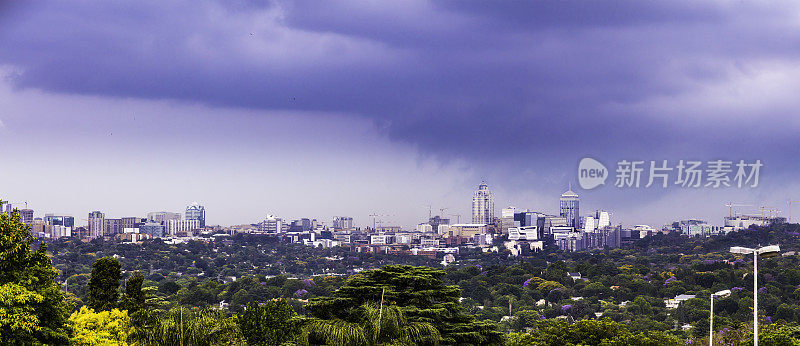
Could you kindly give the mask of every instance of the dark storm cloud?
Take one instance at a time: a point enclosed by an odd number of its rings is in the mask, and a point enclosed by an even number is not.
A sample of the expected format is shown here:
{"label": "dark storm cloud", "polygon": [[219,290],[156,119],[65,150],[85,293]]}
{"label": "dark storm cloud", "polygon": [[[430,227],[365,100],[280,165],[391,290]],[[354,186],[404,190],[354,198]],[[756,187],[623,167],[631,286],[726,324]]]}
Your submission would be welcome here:
{"label": "dark storm cloud", "polygon": [[791,118],[794,114],[756,107],[748,114],[727,116],[711,105],[695,115],[684,108],[664,109],[652,100],[667,99],[680,106],[684,98],[700,92],[708,85],[720,85],[758,73],[758,65],[794,66],[799,62],[798,9],[790,3],[753,4],[722,2],[585,1],[421,2],[175,2],[147,1],[132,3],[91,2],[38,4],[4,19],[0,33],[0,62],[20,69],[13,82],[20,88],[39,88],[55,92],[155,99],[178,99],[218,106],[323,111],[352,113],[375,120],[392,139],[417,145],[424,153],[443,159],[457,158],[498,167],[501,172],[533,167],[539,177],[559,177],[586,154],[608,159],[758,158],[782,162],[776,169],[797,169],[797,160],[783,160],[797,155],[795,123],[780,127],[758,120],[763,117]]}

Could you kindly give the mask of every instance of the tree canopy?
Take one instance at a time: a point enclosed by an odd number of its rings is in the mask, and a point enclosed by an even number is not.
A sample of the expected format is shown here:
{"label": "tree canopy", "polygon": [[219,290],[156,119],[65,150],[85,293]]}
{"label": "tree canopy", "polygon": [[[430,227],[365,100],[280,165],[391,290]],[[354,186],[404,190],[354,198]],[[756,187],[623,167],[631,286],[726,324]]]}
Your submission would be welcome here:
{"label": "tree canopy", "polygon": [[29,227],[21,223],[18,213],[14,212],[9,215],[0,215],[0,344],[67,344],[70,331],[66,322],[68,314],[63,294],[55,281],[56,273],[46,252],[47,246],[43,244],[35,251],[31,251],[31,245],[34,241]]}

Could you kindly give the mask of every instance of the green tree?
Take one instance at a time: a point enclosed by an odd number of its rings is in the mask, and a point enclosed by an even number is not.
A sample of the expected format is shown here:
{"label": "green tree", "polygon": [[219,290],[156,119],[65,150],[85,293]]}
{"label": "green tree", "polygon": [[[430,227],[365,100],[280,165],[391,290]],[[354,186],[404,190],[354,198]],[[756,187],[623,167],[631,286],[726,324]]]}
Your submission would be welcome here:
{"label": "green tree", "polygon": [[118,290],[121,277],[121,265],[117,259],[105,257],[96,260],[92,266],[91,277],[89,283],[89,289],[88,306],[97,311],[110,310],[116,306],[119,293]]}
{"label": "green tree", "polygon": [[74,336],[70,339],[70,343],[76,345],[127,345],[126,341],[132,332],[131,322],[127,311],[123,310],[114,309],[107,311],[97,312],[84,306],[78,311],[73,313],[69,319],[74,324]]}
{"label": "green tree", "polygon": [[281,299],[267,301],[263,304],[249,303],[243,313],[239,315],[237,322],[242,333],[249,345],[279,345],[288,342],[297,340],[302,335],[302,330],[301,326],[302,322],[297,316],[297,314],[285,300]]}
{"label": "green tree", "polygon": [[440,334],[442,344],[472,344],[476,345],[501,343],[503,336],[493,323],[475,321],[474,317],[464,313],[459,303],[460,289],[456,286],[447,286],[441,281],[446,272],[439,269],[401,265],[391,265],[375,270],[365,271],[351,277],[341,288],[334,292],[332,297],[313,298],[305,308],[312,316],[324,320],[339,320],[351,323],[359,323],[363,315],[362,306],[366,303],[378,303],[383,299],[386,305],[397,305],[409,322],[421,322],[430,323],[436,327]]}
{"label": "green tree", "polygon": [[386,306],[372,303],[368,303],[361,306],[361,317],[359,321],[354,323],[338,319],[327,320],[315,319],[309,322],[306,327],[307,339],[313,343],[322,342],[328,345],[350,345],[354,346],[369,345],[410,345],[429,344],[438,345],[440,337],[438,330],[431,323],[421,322],[410,322],[400,308],[394,305]]}
{"label": "green tree", "polygon": [[144,308],[146,301],[146,296],[142,289],[142,285],[144,278],[142,274],[137,272],[126,281],[125,294],[120,305],[121,308],[127,310],[131,315]]}
{"label": "green tree", "polygon": [[240,344],[244,341],[234,318],[227,317],[221,310],[209,309],[193,312],[183,307],[177,307],[170,310],[163,316],[159,316],[153,325],[137,326],[134,335],[131,339],[142,345],[152,345],[156,346],[165,345],[189,345],[200,346],[221,345]]}
{"label": "green tree", "polygon": [[662,332],[650,331],[645,333],[633,334],[623,325],[608,319],[601,320],[581,320],[569,326],[564,320],[544,320],[539,322],[536,327],[528,333],[518,333],[510,335],[506,345],[520,346],[525,345],[571,346],[575,345],[632,346],[677,346],[682,344],[677,338]]}
{"label": "green tree", "polygon": [[68,344],[69,331],[67,323],[68,314],[63,295],[55,281],[56,272],[46,252],[47,247],[44,243],[35,251],[30,250],[34,239],[30,233],[30,228],[20,222],[20,217],[16,211],[8,215],[0,215],[0,344],[8,345],[21,344]]}

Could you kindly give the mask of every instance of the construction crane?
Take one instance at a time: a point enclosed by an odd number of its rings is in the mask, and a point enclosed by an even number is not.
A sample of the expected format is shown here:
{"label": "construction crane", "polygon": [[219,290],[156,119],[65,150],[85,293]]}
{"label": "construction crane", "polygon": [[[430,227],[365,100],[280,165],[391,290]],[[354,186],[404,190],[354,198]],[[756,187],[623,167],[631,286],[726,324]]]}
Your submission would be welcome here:
{"label": "construction crane", "polygon": [[776,217],[778,212],[779,213],[782,212],[778,209],[770,207],[765,206],[761,206],[759,209],[761,210],[761,214],[762,218],[765,216],[765,211],[769,212],[769,218],[772,219],[773,217],[773,213],[774,211]]}
{"label": "construction crane", "polygon": [[373,214],[368,215],[373,218],[373,230],[377,229],[376,228],[376,219],[378,224],[383,224],[384,220],[378,218],[383,217],[391,217],[396,215],[389,215],[373,213]]}
{"label": "construction crane", "polygon": [[791,223],[792,221],[791,217],[791,213],[792,203],[800,203],[800,201],[796,201],[790,200],[788,202],[788,222]]}
{"label": "construction crane", "polygon": [[381,215],[373,213],[373,214],[368,215],[373,218],[373,232],[376,228],[376,218],[381,216]]}
{"label": "construction crane", "polygon": [[733,216],[733,208],[736,207],[744,207],[748,206],[752,207],[754,205],[740,204],[735,204],[732,202],[727,203],[729,204],[725,204],[725,206],[729,207],[729,215],[731,219]]}
{"label": "construction crane", "polygon": [[439,211],[440,209],[440,214],[439,214],[442,219],[445,216],[444,211],[448,210],[450,208],[440,208]]}

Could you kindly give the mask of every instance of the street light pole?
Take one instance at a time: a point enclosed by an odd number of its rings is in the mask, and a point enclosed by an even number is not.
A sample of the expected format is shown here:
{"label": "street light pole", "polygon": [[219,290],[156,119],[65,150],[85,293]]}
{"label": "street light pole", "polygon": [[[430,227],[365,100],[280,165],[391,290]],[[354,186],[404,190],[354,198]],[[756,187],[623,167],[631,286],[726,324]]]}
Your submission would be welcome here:
{"label": "street light pole", "polygon": [[711,294],[710,297],[711,306],[710,315],[710,319],[709,346],[713,346],[713,324],[714,304],[714,298],[723,298],[729,296],[732,292],[729,290],[724,290]]}
{"label": "street light pole", "polygon": [[753,252],[754,256],[754,314],[753,318],[754,332],[754,346],[758,346],[758,283],[757,278],[758,274],[757,270],[758,270],[757,266],[758,258],[758,250],[754,250]]}
{"label": "street light pole", "polygon": [[714,294],[712,294],[710,298],[710,302],[711,306],[710,310],[709,331],[709,346],[713,346],[713,325],[714,305]]}
{"label": "street light pole", "polygon": [[778,245],[771,245],[755,249],[743,247],[731,247],[729,252],[741,254],[748,254],[752,253],[754,257],[754,308],[753,317],[754,325],[753,323],[754,333],[754,346],[758,346],[758,294],[757,267],[758,257],[768,258],[776,256],[780,253],[780,249]]}

